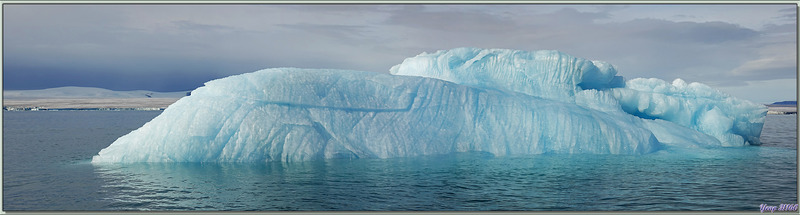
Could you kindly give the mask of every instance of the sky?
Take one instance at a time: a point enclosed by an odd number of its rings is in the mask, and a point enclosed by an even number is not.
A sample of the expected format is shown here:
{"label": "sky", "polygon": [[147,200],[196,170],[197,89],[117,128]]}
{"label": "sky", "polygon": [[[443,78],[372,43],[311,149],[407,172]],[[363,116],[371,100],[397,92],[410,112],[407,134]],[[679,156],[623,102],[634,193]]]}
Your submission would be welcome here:
{"label": "sky", "polygon": [[392,66],[421,53],[462,47],[497,48],[524,50],[558,50],[577,57],[611,63],[627,79],[642,77],[669,80],[680,78],[689,82],[701,82],[737,97],[760,103],[797,99],[797,4],[593,4],[390,4],[357,5],[353,4],[276,5],[272,4],[78,4],[3,4],[3,90],[40,89],[67,86],[99,87],[113,90],[190,91],[210,80],[269,68],[283,67],[346,69],[387,73]]}

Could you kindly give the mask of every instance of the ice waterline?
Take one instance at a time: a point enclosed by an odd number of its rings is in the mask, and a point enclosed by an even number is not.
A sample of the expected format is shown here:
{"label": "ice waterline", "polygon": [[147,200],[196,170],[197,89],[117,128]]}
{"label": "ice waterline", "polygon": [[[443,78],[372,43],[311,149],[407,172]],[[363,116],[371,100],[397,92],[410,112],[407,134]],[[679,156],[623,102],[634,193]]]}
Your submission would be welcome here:
{"label": "ice waterline", "polygon": [[390,74],[343,70],[275,68],[213,80],[171,105],[161,114],[140,128],[118,139],[91,159],[93,163],[116,162],[239,162],[294,161],[337,158],[384,158],[480,151],[499,156],[521,154],[562,153],[583,154],[646,154],[668,147],[708,147],[758,145],[767,107],[733,97],[700,83],[688,83],[678,78],[671,83],[662,80],[637,78],[625,81],[609,63],[578,58],[556,51],[528,51],[496,49],[458,48],[419,55],[407,59],[390,69]]}

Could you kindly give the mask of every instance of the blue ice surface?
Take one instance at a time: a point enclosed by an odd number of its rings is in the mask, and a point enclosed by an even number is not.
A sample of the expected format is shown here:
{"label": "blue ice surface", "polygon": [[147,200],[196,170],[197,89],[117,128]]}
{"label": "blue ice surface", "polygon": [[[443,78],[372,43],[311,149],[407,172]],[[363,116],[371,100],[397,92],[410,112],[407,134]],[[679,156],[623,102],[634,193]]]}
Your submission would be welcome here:
{"label": "blue ice surface", "polygon": [[759,138],[766,114],[765,106],[734,98],[700,83],[686,83],[678,78],[671,83],[656,79],[634,79],[625,81],[609,63],[578,58],[556,51],[527,51],[496,49],[459,48],[411,57],[390,69],[390,74],[343,70],[284,68],[267,69],[210,81],[170,106],[161,114],[140,128],[120,138],[93,157],[92,163],[117,162],[232,162],[293,161],[340,158],[384,158],[469,152],[487,152],[496,156],[555,153],[566,154],[648,154],[668,147],[691,148],[711,148],[725,146],[760,145]]}

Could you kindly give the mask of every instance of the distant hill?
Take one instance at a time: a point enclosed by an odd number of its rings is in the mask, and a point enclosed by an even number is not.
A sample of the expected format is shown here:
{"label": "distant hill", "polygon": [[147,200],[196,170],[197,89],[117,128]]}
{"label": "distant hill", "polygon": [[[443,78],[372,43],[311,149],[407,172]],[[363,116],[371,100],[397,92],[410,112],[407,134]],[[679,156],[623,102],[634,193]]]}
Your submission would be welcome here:
{"label": "distant hill", "polygon": [[189,91],[179,92],[157,92],[141,90],[127,91],[115,91],[106,89],[90,87],[60,87],[56,88],[53,88],[37,90],[3,90],[3,99],[45,99],[88,98],[180,98],[187,95]]}
{"label": "distant hill", "polygon": [[797,106],[797,105],[796,101],[782,101],[780,102],[776,102],[769,105],[770,106]]}

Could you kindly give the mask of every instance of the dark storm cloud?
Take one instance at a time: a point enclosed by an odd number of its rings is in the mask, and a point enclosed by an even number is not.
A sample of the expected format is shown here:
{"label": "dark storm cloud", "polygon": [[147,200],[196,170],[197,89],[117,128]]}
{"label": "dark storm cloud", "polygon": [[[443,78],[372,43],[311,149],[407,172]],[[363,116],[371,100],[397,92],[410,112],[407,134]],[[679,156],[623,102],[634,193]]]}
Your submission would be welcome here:
{"label": "dark storm cloud", "polygon": [[[187,20],[175,20],[157,29],[147,29],[131,25],[130,20],[123,18],[127,15],[124,6],[87,6],[83,7],[73,6],[56,7],[43,5],[19,6],[13,5],[5,9],[4,26],[4,89],[32,89],[63,86],[92,86],[118,90],[139,88],[160,91],[176,91],[193,89],[212,78],[222,77],[219,70],[232,67],[214,59],[220,59],[215,53],[219,51],[213,44],[225,41],[225,35],[235,28],[218,25],[202,24]],[[42,77],[51,77],[47,81]]]}
{"label": "dark storm cloud", "polygon": [[54,86],[85,86],[111,88],[118,90],[163,89],[171,89],[167,91],[175,91],[190,90],[199,86],[198,83],[203,83],[209,80],[221,77],[205,73],[198,73],[187,69],[163,71],[159,73],[146,74],[134,71],[116,72],[108,72],[78,68],[49,67],[45,66],[15,67],[17,66],[4,66],[4,71],[9,70],[14,70],[29,71],[22,73],[17,72],[11,73],[4,73],[3,78],[3,84],[5,89],[37,89],[50,88]]}

